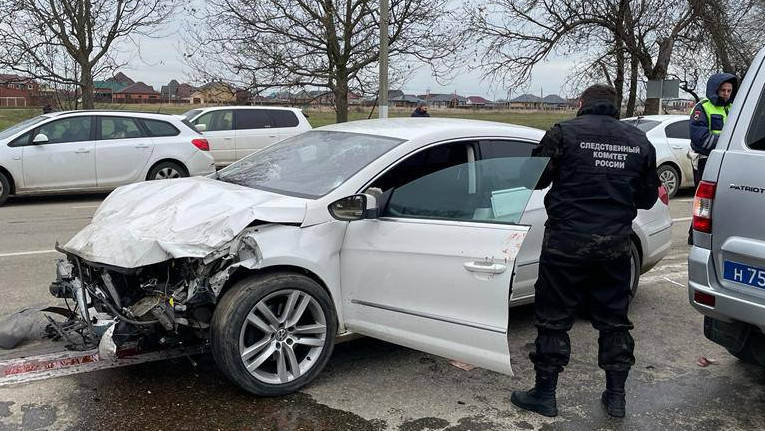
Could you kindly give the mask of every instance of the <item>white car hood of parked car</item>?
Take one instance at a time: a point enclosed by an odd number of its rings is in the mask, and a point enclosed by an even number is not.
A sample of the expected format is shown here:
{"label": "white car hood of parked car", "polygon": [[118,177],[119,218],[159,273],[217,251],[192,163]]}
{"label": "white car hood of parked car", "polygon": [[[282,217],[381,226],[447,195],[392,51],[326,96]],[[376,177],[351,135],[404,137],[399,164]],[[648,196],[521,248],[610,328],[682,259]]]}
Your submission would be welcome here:
{"label": "white car hood of parked car", "polygon": [[181,179],[152,181],[120,187],[110,194],[97,209],[90,224],[63,246],[64,250],[89,261],[126,268],[134,268],[179,258],[190,257],[202,258],[226,244],[255,220],[279,223],[303,223],[307,210],[307,200],[267,192],[202,177],[193,177]]}

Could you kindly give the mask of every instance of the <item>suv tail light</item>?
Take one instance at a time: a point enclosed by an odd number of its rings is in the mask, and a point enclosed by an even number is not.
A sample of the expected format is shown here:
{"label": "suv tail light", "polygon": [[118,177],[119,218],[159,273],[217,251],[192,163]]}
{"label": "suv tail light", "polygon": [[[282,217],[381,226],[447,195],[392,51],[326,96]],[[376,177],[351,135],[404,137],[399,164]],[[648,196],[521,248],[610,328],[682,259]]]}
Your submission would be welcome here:
{"label": "suv tail light", "polygon": [[665,205],[669,205],[669,199],[668,194],[665,187],[662,185],[660,185],[658,190],[659,198]]}
{"label": "suv tail light", "polygon": [[711,182],[702,181],[698,186],[693,203],[693,229],[700,232],[707,233],[712,233],[712,217],[711,213],[712,209],[712,204],[715,196],[716,184]]}
{"label": "suv tail light", "polygon": [[201,138],[196,138],[190,142],[200,150],[205,151],[209,151],[209,143],[207,139]]}

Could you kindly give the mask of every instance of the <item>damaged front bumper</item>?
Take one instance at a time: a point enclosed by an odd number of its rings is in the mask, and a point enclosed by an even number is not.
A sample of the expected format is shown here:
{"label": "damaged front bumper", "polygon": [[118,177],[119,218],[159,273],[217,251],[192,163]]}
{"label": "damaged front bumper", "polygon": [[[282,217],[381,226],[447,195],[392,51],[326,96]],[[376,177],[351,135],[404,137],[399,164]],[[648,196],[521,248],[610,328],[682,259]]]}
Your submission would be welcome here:
{"label": "damaged front bumper", "polygon": [[248,227],[222,247],[202,258],[180,258],[136,268],[124,268],[88,261],[75,254],[56,246],[67,257],[57,262],[56,279],[50,286],[50,293],[55,297],[63,299],[71,312],[68,320],[62,323],[53,323],[56,333],[67,342],[67,348],[74,350],[85,350],[98,347],[103,356],[123,350],[142,351],[163,349],[208,342],[208,330],[217,301],[231,277],[241,268],[255,269],[263,259],[256,239],[259,231],[266,225]]}

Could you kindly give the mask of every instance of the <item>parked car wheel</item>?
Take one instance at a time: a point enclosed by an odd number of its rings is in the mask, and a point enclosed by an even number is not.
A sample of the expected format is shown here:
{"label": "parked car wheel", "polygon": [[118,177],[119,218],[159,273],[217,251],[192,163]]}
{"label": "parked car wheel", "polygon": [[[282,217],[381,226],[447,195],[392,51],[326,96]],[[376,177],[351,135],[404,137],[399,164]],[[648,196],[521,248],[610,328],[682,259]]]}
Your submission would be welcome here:
{"label": "parked car wheel", "polygon": [[295,391],[312,381],[324,367],[333,350],[337,326],[334,307],[327,292],[313,280],[301,275],[289,273],[274,273],[255,276],[238,282],[223,297],[215,311],[212,322],[212,351],[216,362],[225,375],[244,390],[260,396],[281,396]]}
{"label": "parked car wheel", "polygon": [[172,162],[161,162],[152,167],[147,176],[147,180],[157,180],[179,178],[189,176],[187,171],[183,167],[176,163]]}
{"label": "parked car wheel", "polygon": [[630,262],[631,298],[632,300],[636,295],[639,283],[641,263],[641,259],[636,245],[634,241],[631,241],[630,246],[631,264]]}
{"label": "parked car wheel", "polygon": [[0,173],[0,206],[2,206],[6,201],[10,194],[11,187],[10,186],[10,182],[8,178],[2,173]]}
{"label": "parked car wheel", "polygon": [[673,166],[665,164],[658,167],[657,172],[658,176],[660,180],[663,184],[670,198],[674,197],[679,188],[681,183],[681,179],[680,175],[677,170]]}

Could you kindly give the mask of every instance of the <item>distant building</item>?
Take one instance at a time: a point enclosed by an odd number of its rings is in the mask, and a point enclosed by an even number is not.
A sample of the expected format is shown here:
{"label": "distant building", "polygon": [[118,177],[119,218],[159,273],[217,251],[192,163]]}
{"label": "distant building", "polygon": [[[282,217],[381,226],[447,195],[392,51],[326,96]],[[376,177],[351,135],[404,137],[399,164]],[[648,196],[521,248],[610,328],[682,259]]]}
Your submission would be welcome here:
{"label": "distant building", "polygon": [[173,79],[166,85],[162,86],[160,90],[162,103],[190,103],[191,95],[196,89],[187,83],[179,84],[177,80]]}
{"label": "distant building", "polygon": [[510,109],[537,110],[542,109],[543,105],[543,99],[538,96],[531,94],[524,94],[512,99],[508,102]]}
{"label": "distant building", "polygon": [[42,103],[40,99],[40,88],[36,81],[32,79],[13,74],[0,74],[0,106],[9,106],[13,107],[22,106],[32,106]]}
{"label": "distant building", "polygon": [[435,108],[458,108],[467,106],[468,98],[455,94],[428,94],[426,95],[418,95],[419,98],[424,99],[429,106]]}
{"label": "distant building", "polygon": [[161,95],[150,86],[142,82],[137,82],[113,93],[113,102],[118,103],[161,103]]}
{"label": "distant building", "polygon": [[490,107],[492,103],[491,101],[480,96],[467,96],[467,106],[473,107],[482,108]]}

